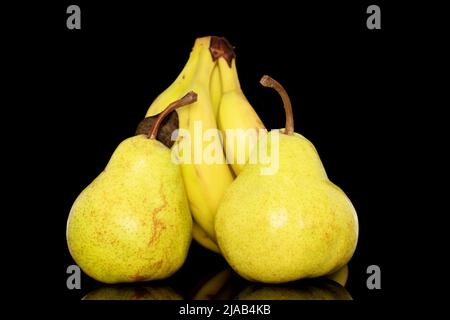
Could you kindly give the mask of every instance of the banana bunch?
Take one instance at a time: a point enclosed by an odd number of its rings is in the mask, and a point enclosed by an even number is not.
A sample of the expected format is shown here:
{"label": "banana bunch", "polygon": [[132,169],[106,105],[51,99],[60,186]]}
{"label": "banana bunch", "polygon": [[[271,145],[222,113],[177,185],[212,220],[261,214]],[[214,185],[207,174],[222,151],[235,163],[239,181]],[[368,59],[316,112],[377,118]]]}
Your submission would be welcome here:
{"label": "banana bunch", "polygon": [[[178,108],[178,135],[172,149],[178,158],[193,220],[193,238],[204,247],[220,254],[216,241],[214,226],[214,218],[219,204],[225,191],[239,173],[256,141],[253,129],[265,129],[260,119],[245,97],[240,87],[233,48],[224,38],[212,37],[203,37],[196,40],[187,62],[175,81],[154,100],[147,111],[146,118],[158,115],[173,101],[177,100],[190,91],[196,92],[199,100],[185,108]],[[241,129],[243,136],[236,136],[234,132],[226,129]],[[198,130],[209,138],[198,137]]]}

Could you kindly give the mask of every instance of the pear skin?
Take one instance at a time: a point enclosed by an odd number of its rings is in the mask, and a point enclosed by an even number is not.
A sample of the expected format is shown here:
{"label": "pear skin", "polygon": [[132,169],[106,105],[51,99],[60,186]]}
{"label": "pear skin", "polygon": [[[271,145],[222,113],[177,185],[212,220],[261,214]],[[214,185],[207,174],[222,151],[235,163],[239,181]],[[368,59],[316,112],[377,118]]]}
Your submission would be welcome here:
{"label": "pear skin", "polygon": [[131,282],[152,280],[166,278],[179,269],[185,260],[191,240],[192,222],[180,169],[172,160],[171,150],[155,139],[158,129],[164,117],[174,109],[196,100],[196,93],[190,92],[186,96],[170,105],[159,117],[152,127],[148,136],[142,134],[126,139],[117,147],[105,169],[78,197],[71,208],[67,224],[67,242],[71,255],[83,271],[96,280],[107,283]]}
{"label": "pear skin", "polygon": [[78,197],[72,207],[67,224],[67,240],[71,254],[82,270],[95,279],[107,283],[130,282],[165,278],[175,272],[184,261],[190,244],[192,223],[179,169],[171,160],[170,151],[158,141],[149,139],[142,134],[126,140],[119,145],[105,169]]}
{"label": "pear skin", "polygon": [[[358,236],[358,221],[355,209],[343,191],[329,180],[318,154],[312,143],[302,136],[293,132],[293,121],[287,113],[287,121],[286,130],[279,134],[278,147],[278,169],[271,174],[262,174],[265,164],[259,162],[255,164],[248,163],[226,192],[219,207],[215,221],[215,227],[219,246],[224,257],[235,271],[247,280],[269,283],[281,283],[306,278],[319,277],[336,271],[350,260],[355,250]],[[272,142],[272,136],[279,133],[273,129],[267,136],[269,155],[275,146]]]}

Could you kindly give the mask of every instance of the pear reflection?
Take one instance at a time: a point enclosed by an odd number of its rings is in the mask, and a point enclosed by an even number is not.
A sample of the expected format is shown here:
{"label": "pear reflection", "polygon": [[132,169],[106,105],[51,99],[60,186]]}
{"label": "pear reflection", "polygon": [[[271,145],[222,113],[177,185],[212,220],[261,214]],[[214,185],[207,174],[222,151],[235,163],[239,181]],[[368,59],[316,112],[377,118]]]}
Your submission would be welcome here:
{"label": "pear reflection", "polygon": [[244,290],[240,292],[236,298],[238,300],[352,300],[352,297],[344,287],[335,282],[325,278],[321,278],[313,280],[302,281],[279,285],[272,285],[254,284],[247,286]]}
{"label": "pear reflection", "polygon": [[281,284],[272,284],[252,283],[242,278],[230,269],[226,269],[208,278],[198,285],[198,288],[192,296],[192,300],[298,300],[353,300],[348,291],[344,287],[348,278],[348,268],[345,266],[329,276],[315,279],[303,280]]}
{"label": "pear reflection", "polygon": [[82,300],[181,300],[184,298],[177,293],[174,289],[168,286],[160,286],[154,287],[146,286],[132,287],[112,286],[108,286],[97,289],[87,294]]}
{"label": "pear reflection", "polygon": [[271,285],[254,284],[247,287],[237,296],[237,299],[244,300],[352,300],[352,298],[348,291],[344,288],[347,282],[349,273],[347,264],[333,273],[321,278],[297,281],[285,284]]}

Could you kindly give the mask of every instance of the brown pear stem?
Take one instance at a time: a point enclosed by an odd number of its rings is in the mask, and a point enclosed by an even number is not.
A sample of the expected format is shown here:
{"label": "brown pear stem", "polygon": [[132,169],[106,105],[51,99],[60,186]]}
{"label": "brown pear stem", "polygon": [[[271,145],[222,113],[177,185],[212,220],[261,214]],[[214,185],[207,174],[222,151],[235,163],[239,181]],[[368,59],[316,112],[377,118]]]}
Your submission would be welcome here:
{"label": "brown pear stem", "polygon": [[267,75],[265,75],[261,78],[260,82],[263,86],[272,88],[276,90],[281,97],[284,105],[286,119],[285,130],[284,134],[291,135],[294,133],[294,123],[292,107],[290,99],[286,91],[282,85],[277,81]]}
{"label": "brown pear stem", "polygon": [[184,96],[178,100],[175,101],[170,104],[169,105],[165,110],[160,113],[151,127],[148,134],[148,138],[151,139],[156,139],[156,138],[160,125],[166,116],[172,112],[174,110],[178,108],[192,103],[196,101],[197,101],[197,95],[195,92],[191,91]]}

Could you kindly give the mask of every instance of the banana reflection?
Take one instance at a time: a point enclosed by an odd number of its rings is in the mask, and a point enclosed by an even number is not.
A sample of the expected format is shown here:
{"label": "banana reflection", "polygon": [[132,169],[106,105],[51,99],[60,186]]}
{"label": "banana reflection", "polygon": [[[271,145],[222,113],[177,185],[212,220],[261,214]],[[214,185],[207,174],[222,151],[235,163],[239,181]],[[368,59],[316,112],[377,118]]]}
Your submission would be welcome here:
{"label": "banana reflection", "polygon": [[204,282],[192,297],[193,300],[230,300],[234,299],[239,300],[352,300],[352,297],[344,287],[348,278],[348,268],[345,266],[329,276],[317,279],[305,280],[282,284],[275,284],[273,285],[248,282],[240,277],[230,269],[226,269],[209,278],[206,282]]}
{"label": "banana reflection", "polygon": [[237,293],[236,284],[236,280],[239,280],[237,275],[229,268],[228,268],[210,277],[206,282],[204,282],[192,297],[193,300],[229,300],[233,298]]}
{"label": "banana reflection", "polygon": [[[322,278],[298,281],[289,283],[273,285],[249,282],[240,277],[230,268],[228,268],[209,277],[201,283],[191,296],[191,293],[186,297],[195,300],[231,300],[235,299],[240,300],[351,300],[352,297],[344,287],[347,283],[349,271],[347,266],[345,266],[335,272]],[[92,291],[85,296],[82,300],[183,300],[182,296],[170,286],[161,284],[152,286],[144,285],[138,286],[106,286]]]}
{"label": "banana reflection", "polygon": [[158,286],[154,287],[146,286],[133,287],[111,286],[103,287],[93,291],[87,294],[82,300],[181,300],[184,298],[177,293],[174,289],[168,286]]}

